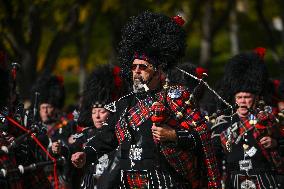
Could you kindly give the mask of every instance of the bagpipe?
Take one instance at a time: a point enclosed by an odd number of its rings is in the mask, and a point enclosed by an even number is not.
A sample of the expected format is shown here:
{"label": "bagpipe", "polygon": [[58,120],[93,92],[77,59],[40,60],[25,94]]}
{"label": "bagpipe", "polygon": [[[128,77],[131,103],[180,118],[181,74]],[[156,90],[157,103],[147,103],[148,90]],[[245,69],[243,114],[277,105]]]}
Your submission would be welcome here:
{"label": "bagpipe", "polygon": [[[222,102],[228,106],[228,108],[222,110],[218,110],[210,115],[205,115],[201,116],[199,120],[194,122],[195,125],[198,125],[204,122],[213,122],[217,117],[226,113],[231,113],[236,109],[236,105],[231,105],[222,98],[216,91],[211,88],[205,80],[208,76],[207,73],[203,72],[204,73],[200,73],[196,74],[199,75],[198,77],[189,73],[188,72],[177,67],[176,68],[184,74],[198,81],[198,84],[194,87],[185,103],[185,104],[189,105],[194,108],[195,108],[197,103],[198,95],[204,86],[205,86],[217,96]],[[164,106],[163,103],[159,102],[155,102],[152,104],[151,111],[153,112],[153,116],[151,116],[151,119],[154,124],[154,125],[158,126],[162,125],[160,124],[165,121],[167,116],[165,104]],[[163,89],[167,94],[167,90],[169,86],[169,80],[166,80],[166,84],[164,85]]]}
{"label": "bagpipe", "polygon": [[258,130],[260,134],[259,138],[263,137],[264,136],[270,136],[275,137],[279,139],[281,136],[281,124],[277,115],[273,114],[273,110],[271,106],[267,105],[263,100],[259,100],[256,105],[257,106],[252,109],[249,109],[250,114],[249,119],[249,123],[253,125],[254,125],[255,129],[257,129]]}
{"label": "bagpipe", "polygon": [[[272,111],[272,107],[266,104],[264,100],[260,99],[262,100],[258,100],[254,107],[247,109],[250,113],[249,118],[249,124],[250,124],[254,125],[256,129],[258,129],[261,133],[271,135],[273,131],[275,124],[275,123],[279,122],[279,119],[277,119],[277,116],[273,115]],[[228,107],[221,110],[220,109],[210,115],[206,116],[202,119],[195,124],[199,124],[199,122],[208,121],[215,123],[214,122],[214,121],[218,116],[223,115],[225,114],[230,116],[232,122],[232,118],[236,111],[239,107],[236,103],[232,105],[229,103],[218,94],[215,90],[210,87],[206,81],[204,81],[204,77],[199,78],[179,68],[176,69],[178,69],[185,74],[189,76],[194,79],[199,81],[199,84],[194,88],[193,92],[190,97],[190,101],[194,104],[195,93],[199,90],[202,85],[206,87],[217,97],[217,99],[227,106]]]}
{"label": "bagpipe", "polygon": [[[204,79],[208,76],[207,73],[198,73],[198,77],[178,67],[175,68],[187,76],[192,78],[197,81],[198,81],[198,83],[194,88],[188,100],[188,103],[192,105],[196,105],[196,100],[199,92],[202,88],[204,85],[209,90],[221,101],[227,106],[227,108],[223,110],[219,110],[211,115],[212,116],[204,116],[204,119],[200,119],[200,122],[206,121],[210,121],[225,113],[225,112],[230,114],[233,115],[236,108],[236,106],[229,103],[225,100],[213,89],[209,85]],[[103,107],[105,108],[111,112],[116,112],[116,103],[122,100],[132,96],[138,93],[147,93],[149,90],[148,86],[144,83],[141,83],[136,86],[137,87],[138,85],[138,89],[134,90],[133,91],[106,105]],[[165,109],[164,105],[160,102],[154,102],[151,108],[151,111],[153,111],[153,115],[151,119],[152,120],[154,124],[159,125],[165,120]],[[166,93],[169,86],[169,82],[170,82],[168,78],[166,78],[165,83],[162,90],[163,90],[166,95]]]}
{"label": "bagpipe", "polygon": [[66,162],[65,158],[63,156],[53,161],[53,160],[41,162],[35,163],[33,163],[27,166],[21,165],[20,164],[17,168],[9,169],[3,169],[5,168],[0,169],[0,177],[4,177],[4,178],[9,176],[10,174],[17,173],[23,174],[27,172],[35,170],[39,168],[42,168],[49,165],[53,165],[55,161],[58,165],[64,165]]}
{"label": "bagpipe", "polygon": [[[57,164],[60,163],[61,164],[66,162],[63,158],[55,159],[48,151],[45,146],[40,139],[40,136],[44,136],[45,134],[38,120],[36,119],[38,111],[38,98],[40,94],[36,93],[35,101],[33,111],[29,112],[24,109],[24,105],[20,102],[19,98],[19,94],[17,92],[17,72],[20,68],[20,64],[16,63],[11,63],[11,74],[10,95],[9,100],[8,107],[5,107],[0,110],[0,130],[1,134],[0,137],[1,141],[0,152],[0,160],[4,159],[12,162],[13,166],[6,168],[5,164],[1,165],[4,161],[0,161],[0,177],[4,178],[4,179],[16,173],[20,173],[23,174],[27,171],[31,171],[36,170],[43,167],[47,165],[53,165],[54,187],[57,189],[58,187]],[[35,149],[37,149],[47,156],[49,160],[39,162],[35,157]],[[18,154],[22,152],[18,148],[26,150],[24,155]],[[22,160],[27,157],[33,157],[27,161]],[[19,159],[15,158],[16,154],[21,157]],[[23,165],[16,166],[22,161],[23,161]],[[34,163],[30,163],[30,161],[34,161]],[[28,146],[32,144],[34,146]]]}
{"label": "bagpipe", "polygon": [[75,143],[81,144],[82,145],[87,142],[90,137],[91,137],[90,134],[90,133],[93,134],[95,133],[91,131],[94,131],[96,129],[95,126],[90,126],[92,127],[86,127],[88,128],[81,129],[81,131],[74,134],[72,136],[75,141]]}

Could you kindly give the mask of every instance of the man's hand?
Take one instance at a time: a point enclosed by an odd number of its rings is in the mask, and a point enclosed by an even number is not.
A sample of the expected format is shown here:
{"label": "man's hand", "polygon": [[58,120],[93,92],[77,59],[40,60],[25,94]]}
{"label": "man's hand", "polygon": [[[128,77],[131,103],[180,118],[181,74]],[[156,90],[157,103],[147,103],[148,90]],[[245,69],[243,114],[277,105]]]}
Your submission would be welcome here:
{"label": "man's hand", "polygon": [[172,128],[164,124],[158,127],[153,125],[152,128],[152,133],[154,137],[154,139],[161,142],[170,141],[175,142],[177,139],[176,131]]}
{"label": "man's hand", "polygon": [[86,161],[86,153],[84,152],[77,152],[73,154],[72,153],[71,160],[72,163],[75,167],[80,168],[81,168],[85,165]]}
{"label": "man's hand", "polygon": [[74,144],[76,142],[76,138],[75,140],[72,134],[68,139],[68,143],[70,144]]}
{"label": "man's hand", "polygon": [[272,148],[278,147],[277,146],[277,141],[269,136],[266,136],[260,139],[260,141],[261,145],[265,148],[267,149]]}
{"label": "man's hand", "polygon": [[60,154],[61,152],[61,143],[58,141],[54,142],[53,141],[51,148],[53,154]]}

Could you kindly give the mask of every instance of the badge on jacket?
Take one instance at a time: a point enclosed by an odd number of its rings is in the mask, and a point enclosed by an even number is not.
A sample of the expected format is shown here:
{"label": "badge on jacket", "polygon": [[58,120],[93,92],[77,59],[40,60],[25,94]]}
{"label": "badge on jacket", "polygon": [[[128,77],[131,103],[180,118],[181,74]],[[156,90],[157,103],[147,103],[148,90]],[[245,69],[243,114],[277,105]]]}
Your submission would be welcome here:
{"label": "badge on jacket", "polygon": [[173,99],[177,99],[177,98],[181,97],[182,93],[183,92],[179,89],[170,89],[168,92],[168,96]]}

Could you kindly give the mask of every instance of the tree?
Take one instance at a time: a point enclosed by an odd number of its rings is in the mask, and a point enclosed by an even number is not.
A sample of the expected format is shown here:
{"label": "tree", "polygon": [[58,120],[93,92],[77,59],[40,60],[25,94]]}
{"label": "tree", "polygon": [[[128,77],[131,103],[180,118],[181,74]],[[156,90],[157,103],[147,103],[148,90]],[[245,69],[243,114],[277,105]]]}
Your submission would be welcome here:
{"label": "tree", "polygon": [[[57,59],[62,49],[69,41],[74,33],[73,32],[78,21],[78,10],[83,1],[72,1],[68,4],[64,3],[49,1],[33,1],[29,0],[25,1],[17,0],[13,1],[7,0],[3,0],[0,5],[2,14],[1,15],[1,37],[0,44],[9,56],[9,61],[16,61],[20,63],[22,67],[20,73],[19,79],[21,95],[25,98],[29,97],[29,92],[34,81],[37,76],[37,65],[39,61],[39,56],[44,53],[41,51],[43,38],[48,37],[50,42],[46,50],[46,54],[44,55],[43,68],[40,72],[44,75],[50,74],[54,68]],[[49,35],[45,31],[52,28],[53,32]]]}

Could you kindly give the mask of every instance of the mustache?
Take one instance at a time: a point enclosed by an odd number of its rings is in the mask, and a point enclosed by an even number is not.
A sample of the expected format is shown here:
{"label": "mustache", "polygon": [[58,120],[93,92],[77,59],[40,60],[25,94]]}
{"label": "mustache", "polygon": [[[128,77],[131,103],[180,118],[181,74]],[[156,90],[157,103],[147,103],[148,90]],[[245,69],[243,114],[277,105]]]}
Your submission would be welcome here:
{"label": "mustache", "polygon": [[142,76],[138,75],[134,75],[133,79],[134,81],[132,82],[136,83],[140,83],[144,84],[145,82]]}
{"label": "mustache", "polygon": [[134,75],[134,77],[132,78],[137,79],[142,79],[142,76],[140,75]]}
{"label": "mustache", "polygon": [[133,79],[133,89],[135,93],[144,92],[147,90],[143,87],[146,87],[144,86],[146,82],[142,79],[144,78],[140,76],[134,76]]}

